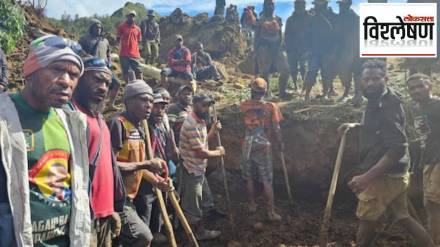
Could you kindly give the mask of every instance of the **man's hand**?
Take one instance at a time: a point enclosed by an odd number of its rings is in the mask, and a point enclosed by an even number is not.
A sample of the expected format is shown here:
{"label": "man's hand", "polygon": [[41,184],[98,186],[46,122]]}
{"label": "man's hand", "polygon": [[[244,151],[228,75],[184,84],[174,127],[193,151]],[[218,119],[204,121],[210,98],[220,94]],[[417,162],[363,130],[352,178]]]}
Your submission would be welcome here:
{"label": "man's hand", "polygon": [[225,150],[223,146],[220,146],[215,149],[219,152],[219,156],[224,156],[225,154]]}
{"label": "man's hand", "polygon": [[359,175],[361,176],[356,176],[352,178],[352,179],[348,184],[348,185],[352,191],[356,194],[358,194],[362,192],[367,189],[370,184],[371,184],[371,180],[368,176],[364,175]]}
{"label": "man's hand", "polygon": [[166,178],[168,179],[159,178],[156,184],[154,185],[162,191],[166,192],[171,190],[172,187],[171,186],[170,179]]}
{"label": "man's hand", "polygon": [[5,86],[1,84],[0,85],[0,93],[6,90]]}
{"label": "man's hand", "polygon": [[344,135],[342,134],[348,129],[359,127],[360,127],[360,124],[358,123],[343,123],[343,124],[339,126],[337,130],[340,135]]}
{"label": "man's hand", "polygon": [[159,158],[153,158],[153,159],[148,161],[149,165],[148,164],[147,169],[154,173],[161,173],[165,166],[167,166],[166,162],[163,160]]}
{"label": "man's hand", "polygon": [[116,237],[120,235],[121,227],[121,221],[120,217],[118,213],[114,212],[111,216],[111,229],[113,237]]}
{"label": "man's hand", "polygon": [[222,125],[220,121],[216,121],[218,122],[213,123],[211,127],[210,132],[215,133],[219,132],[222,128]]}

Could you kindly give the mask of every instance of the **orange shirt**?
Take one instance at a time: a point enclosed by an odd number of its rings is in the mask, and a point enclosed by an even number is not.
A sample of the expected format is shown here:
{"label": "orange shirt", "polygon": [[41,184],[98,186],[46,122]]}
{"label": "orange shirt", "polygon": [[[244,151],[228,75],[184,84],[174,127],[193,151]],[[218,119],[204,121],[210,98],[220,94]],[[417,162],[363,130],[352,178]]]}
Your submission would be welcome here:
{"label": "orange shirt", "polygon": [[141,41],[141,31],[139,27],[135,24],[131,25],[130,27],[126,21],[120,25],[117,30],[117,35],[120,39],[120,55],[121,57],[125,57],[140,58],[139,45]]}
{"label": "orange shirt", "polygon": [[283,119],[283,117],[279,107],[275,103],[269,102],[260,101],[252,100],[248,100],[241,103],[240,108],[241,112],[244,113],[244,122],[247,130],[251,130],[260,127],[264,128],[269,139],[272,140],[273,135],[272,131],[274,126],[278,125]]}

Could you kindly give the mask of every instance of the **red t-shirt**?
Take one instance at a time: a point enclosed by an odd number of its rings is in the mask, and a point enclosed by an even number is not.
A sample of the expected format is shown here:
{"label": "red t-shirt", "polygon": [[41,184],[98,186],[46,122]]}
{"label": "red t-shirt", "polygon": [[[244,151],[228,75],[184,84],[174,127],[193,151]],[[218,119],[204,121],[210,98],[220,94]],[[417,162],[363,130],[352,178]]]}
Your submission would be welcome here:
{"label": "red t-shirt", "polygon": [[140,58],[139,45],[141,41],[141,31],[139,27],[135,24],[131,25],[130,27],[126,21],[120,25],[117,30],[117,35],[120,39],[120,56],[130,57],[135,58]]}
{"label": "red t-shirt", "polygon": [[[168,56],[168,64],[174,71],[181,72],[191,72],[191,65],[190,67],[191,61],[191,53],[189,49],[184,46],[183,47],[179,49],[175,47],[169,51]],[[180,60],[184,60],[186,63],[185,65],[179,64],[176,62]]]}
{"label": "red t-shirt", "polygon": [[111,139],[109,130],[104,120],[86,113],[80,106],[76,105],[76,108],[87,115],[87,121],[89,136],[88,138],[89,142],[89,161],[91,162],[96,154],[100,139],[101,134],[101,146],[100,153],[96,162],[96,167],[92,182],[90,202],[95,218],[103,218],[112,215],[114,211],[114,181],[111,152]]}

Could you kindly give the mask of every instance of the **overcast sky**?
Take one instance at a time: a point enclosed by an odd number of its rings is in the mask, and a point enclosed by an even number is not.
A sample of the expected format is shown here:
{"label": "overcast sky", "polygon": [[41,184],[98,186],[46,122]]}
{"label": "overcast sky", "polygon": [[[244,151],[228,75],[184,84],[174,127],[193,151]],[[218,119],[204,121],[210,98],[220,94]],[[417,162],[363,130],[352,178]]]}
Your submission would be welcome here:
{"label": "overcast sky", "polygon": [[[46,10],[46,15],[50,17],[60,18],[63,13],[67,13],[73,16],[77,14],[80,16],[91,16],[95,14],[102,15],[109,15],[124,5],[126,1],[116,0],[47,0],[48,4]],[[190,15],[194,15],[203,12],[207,12],[212,15],[215,5],[215,0],[134,0],[130,2],[138,2],[143,4],[149,9],[153,9],[163,15],[169,15],[175,8],[180,7],[182,10]],[[276,6],[276,14],[285,20],[293,11],[293,0],[275,0]],[[240,15],[245,5],[255,5],[257,10],[260,11],[262,7],[263,0],[226,0],[227,5],[234,4],[238,6]],[[359,2],[366,2],[366,0],[353,0],[353,8],[357,11]],[[335,12],[338,12],[338,8],[335,0],[331,0],[330,4]],[[306,0],[307,4],[307,8],[311,8],[313,0]],[[406,2],[406,0],[391,0],[388,2]]]}

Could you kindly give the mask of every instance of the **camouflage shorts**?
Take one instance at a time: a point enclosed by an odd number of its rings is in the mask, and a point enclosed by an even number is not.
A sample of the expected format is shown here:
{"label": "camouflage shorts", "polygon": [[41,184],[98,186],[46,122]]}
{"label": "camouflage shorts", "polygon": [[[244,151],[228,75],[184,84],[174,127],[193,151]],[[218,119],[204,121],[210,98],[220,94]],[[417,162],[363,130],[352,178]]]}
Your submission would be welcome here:
{"label": "camouflage shorts", "polygon": [[407,189],[409,180],[409,176],[397,177],[385,176],[385,177],[378,179],[365,190],[356,196],[359,200],[356,212],[357,217],[361,220],[370,221],[376,221],[385,214],[392,217],[394,221],[397,221],[409,217],[407,201]]}
{"label": "camouflage shorts", "polygon": [[247,180],[252,179],[257,181],[261,183],[266,182],[271,184],[273,181],[273,164],[271,151],[267,150],[266,152],[252,152],[249,159],[242,159],[241,166],[241,170],[243,179]]}

